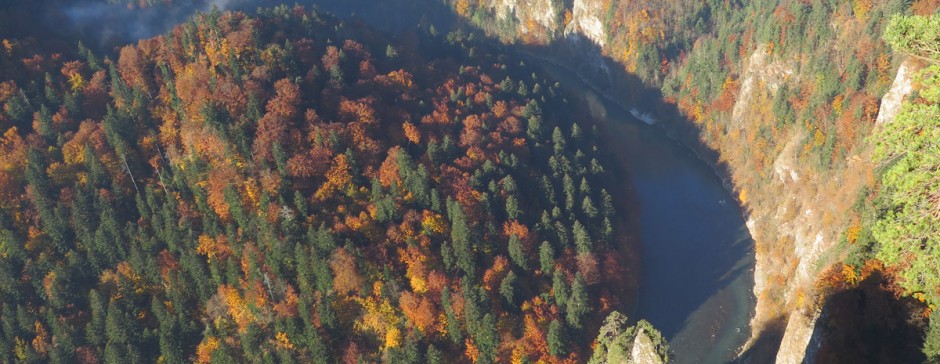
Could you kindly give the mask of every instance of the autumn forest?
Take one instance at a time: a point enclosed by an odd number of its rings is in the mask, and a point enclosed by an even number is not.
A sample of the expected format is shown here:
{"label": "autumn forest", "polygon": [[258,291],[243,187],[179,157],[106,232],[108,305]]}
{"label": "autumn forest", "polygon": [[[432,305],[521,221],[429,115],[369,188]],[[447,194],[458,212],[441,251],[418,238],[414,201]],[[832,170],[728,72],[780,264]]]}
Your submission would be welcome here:
{"label": "autumn forest", "polygon": [[4,40],[0,64],[6,79],[0,86],[2,155],[0,218],[0,362],[349,362],[582,362],[591,356],[590,346],[605,315],[627,304],[629,287],[623,255],[623,223],[608,184],[607,161],[592,124],[578,119],[557,86],[460,32],[437,36],[415,33],[394,40],[360,25],[348,24],[309,8],[281,6],[250,16],[240,12],[205,12],[163,35],[121,48],[112,57],[80,45],[74,54],[41,52],[37,42]]}
{"label": "autumn forest", "polygon": [[940,0],[706,0],[304,0],[291,4],[264,0],[43,0],[0,3],[0,363],[728,363],[940,363],[940,54]]}

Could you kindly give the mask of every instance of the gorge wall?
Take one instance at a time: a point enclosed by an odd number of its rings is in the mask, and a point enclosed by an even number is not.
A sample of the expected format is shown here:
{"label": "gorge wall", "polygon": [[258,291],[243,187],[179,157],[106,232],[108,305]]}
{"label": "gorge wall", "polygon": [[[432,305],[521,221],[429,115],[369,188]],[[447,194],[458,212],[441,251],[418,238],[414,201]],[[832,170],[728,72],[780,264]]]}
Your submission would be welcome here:
{"label": "gorge wall", "polygon": [[[896,13],[933,13],[937,2],[861,1],[850,3],[817,0],[812,2],[781,1],[776,4],[733,4],[679,0],[666,2],[601,0],[541,1],[537,4],[511,0],[451,1],[458,14],[506,42],[553,46],[547,52],[556,52],[558,44],[592,50],[566,60],[582,68],[585,57],[603,59],[603,65],[635,78],[631,87],[662,91],[665,103],[651,111],[666,114],[676,108],[685,120],[663,120],[662,126],[706,155],[718,155],[712,161],[747,210],[748,227],[756,242],[755,293],[759,302],[752,323],[752,343],[762,343],[764,355],[776,355],[777,362],[798,363],[819,344],[817,322],[825,302],[825,293],[816,286],[822,271],[846,258],[863,229],[856,208],[876,179],[868,139],[877,124],[888,123],[897,113],[901,102],[911,90],[910,76],[916,65],[893,54],[880,38],[887,18]],[[629,106],[636,92],[618,92],[611,86],[611,95]]]}

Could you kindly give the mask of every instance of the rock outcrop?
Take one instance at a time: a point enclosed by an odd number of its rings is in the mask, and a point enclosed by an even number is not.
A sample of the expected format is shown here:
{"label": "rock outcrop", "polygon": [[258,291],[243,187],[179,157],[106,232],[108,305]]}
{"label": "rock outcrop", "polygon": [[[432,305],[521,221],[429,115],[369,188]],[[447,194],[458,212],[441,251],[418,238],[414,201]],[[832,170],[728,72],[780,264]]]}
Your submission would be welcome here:
{"label": "rock outcrop", "polygon": [[912,92],[913,88],[911,77],[919,67],[913,59],[907,59],[900,66],[890,90],[882,99],[876,123],[880,125],[887,123],[893,120],[900,110],[902,102]]}
{"label": "rock outcrop", "polygon": [[572,9],[572,19],[565,29],[565,37],[575,36],[582,37],[589,39],[599,46],[603,47],[607,40],[607,36],[602,19],[604,9],[602,2],[594,0],[575,0]]}
{"label": "rock outcrop", "polygon": [[630,357],[630,363],[645,364],[663,364],[664,362],[662,357],[657,352],[654,344],[651,339],[643,329],[641,328],[637,333],[634,339],[633,348]]}
{"label": "rock outcrop", "polygon": [[812,362],[812,355],[806,355],[815,352],[814,348],[818,346],[818,322],[820,315],[819,311],[805,312],[802,310],[796,310],[791,313],[787,322],[787,327],[780,345],[776,358],[776,363],[781,364],[798,364]]}

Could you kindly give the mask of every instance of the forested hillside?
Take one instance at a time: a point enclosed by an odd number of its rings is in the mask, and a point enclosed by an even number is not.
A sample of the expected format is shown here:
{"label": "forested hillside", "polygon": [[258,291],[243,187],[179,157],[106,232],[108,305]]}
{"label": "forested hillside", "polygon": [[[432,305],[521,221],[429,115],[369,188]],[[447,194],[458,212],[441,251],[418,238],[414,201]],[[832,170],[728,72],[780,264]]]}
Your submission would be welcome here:
{"label": "forested hillside", "polygon": [[236,12],[203,14],[161,36],[124,47],[114,59],[81,47],[74,53],[47,53],[32,39],[4,39],[0,57],[0,125],[3,129],[0,145],[0,361],[82,362],[400,362],[584,362],[603,317],[626,304],[629,280],[621,250],[623,226],[607,183],[605,156],[590,124],[579,124],[559,89],[518,64],[510,64],[460,32],[434,38],[429,34],[407,34],[395,40],[360,26],[351,26],[314,11],[282,6],[251,16]]}
{"label": "forested hillside", "polygon": [[[634,274],[623,249],[626,213],[608,189],[612,166],[589,121],[555,84],[502,52],[520,50],[604,82],[595,86],[616,102],[653,112],[663,129],[693,148],[728,179],[756,240],[755,293],[758,303],[746,360],[858,362],[876,357],[889,362],[940,359],[940,320],[934,311],[940,299],[937,265],[938,188],[938,0],[623,1],[619,0],[425,0],[416,4],[448,6],[467,23],[434,24],[425,13],[412,32],[393,37],[298,7],[262,11],[258,16],[211,11],[163,35],[108,52],[117,37],[76,26],[104,39],[88,48],[60,38],[70,28],[42,29],[74,14],[36,17],[39,2],[0,7],[0,160],[0,361],[345,361],[617,362],[641,342],[660,358],[669,356],[662,337],[645,322],[629,328],[625,317],[611,311],[628,305]],[[221,0],[91,0],[75,4],[117,4],[131,12],[231,4]],[[514,48],[489,45],[477,28]]]}

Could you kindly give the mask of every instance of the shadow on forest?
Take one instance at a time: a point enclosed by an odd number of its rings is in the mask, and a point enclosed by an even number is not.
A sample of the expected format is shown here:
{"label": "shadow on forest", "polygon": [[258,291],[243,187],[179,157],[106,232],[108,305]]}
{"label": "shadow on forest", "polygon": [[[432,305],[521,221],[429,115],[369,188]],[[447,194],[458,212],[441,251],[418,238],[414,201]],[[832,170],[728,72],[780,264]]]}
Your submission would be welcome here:
{"label": "shadow on forest", "polygon": [[[924,308],[922,303],[910,297],[899,297],[881,271],[875,271],[854,288],[837,291],[829,295],[813,330],[810,340],[802,356],[820,363],[920,363],[926,360],[921,350],[923,343],[923,328],[927,321],[920,313]],[[773,362],[786,326],[786,317],[779,317],[766,328],[757,340],[767,344],[756,343],[753,348],[742,354],[741,362],[750,363]]]}
{"label": "shadow on forest", "polygon": [[[640,254],[645,265],[657,264],[656,269],[643,268],[647,275],[641,282],[656,289],[641,288],[641,293],[660,301],[640,305],[639,318],[650,320],[670,341],[688,325],[704,326],[693,337],[711,337],[712,342],[683,343],[699,347],[688,354],[703,354],[712,345],[729,346],[723,350],[735,351],[747,336],[749,320],[753,313],[753,243],[746,228],[740,206],[724,190],[717,193],[727,197],[730,210],[719,210],[715,200],[704,201],[705,196],[716,196],[716,192],[701,186],[701,181],[681,181],[686,175],[669,169],[703,169],[689,173],[709,175],[730,190],[731,184],[723,177],[731,175],[728,166],[718,161],[717,152],[700,143],[698,126],[683,116],[674,104],[664,103],[660,89],[646,86],[637,76],[629,73],[615,61],[605,56],[597,45],[585,38],[574,36],[557,40],[547,45],[505,45],[494,39],[489,40],[496,51],[504,53],[514,62],[535,58],[551,67],[560,68],[578,77],[567,77],[562,83],[582,83],[602,97],[607,119],[626,126],[609,129],[629,133],[616,136],[628,145],[624,149],[633,154],[622,176],[633,175],[635,183],[647,183],[651,186],[636,186],[636,192],[650,194],[638,198],[645,215],[655,217],[657,221],[641,221],[641,229],[656,230],[654,237],[638,248],[648,250]],[[368,7],[375,2],[364,0],[342,1],[315,1],[320,8],[343,18],[355,17],[369,24],[390,31],[411,30],[433,24],[442,35],[455,25],[465,23],[439,2],[416,10],[412,1],[384,1],[377,7]],[[633,118],[626,111],[635,105],[642,111],[652,113],[661,123],[650,127],[638,121],[626,122]],[[736,313],[746,317],[738,328],[714,322],[735,314],[722,311],[727,308],[748,311]],[[782,334],[762,336],[759,344],[775,354]],[[746,293],[726,293],[715,299],[719,291],[727,290],[730,283],[740,279],[746,282]],[[715,335],[726,335],[740,341],[716,343]],[[700,160],[689,163],[690,154],[694,154]],[[638,173],[655,175],[661,178],[645,178]],[[649,244],[664,244],[652,249]]]}
{"label": "shadow on forest", "polygon": [[838,292],[830,295],[826,302],[821,319],[817,321],[813,334],[814,340],[818,340],[818,347],[815,358],[819,363],[921,363],[926,359],[922,353],[924,318],[919,314],[913,314],[923,310],[921,303],[910,297],[898,298],[881,271],[875,271],[855,288]]}

